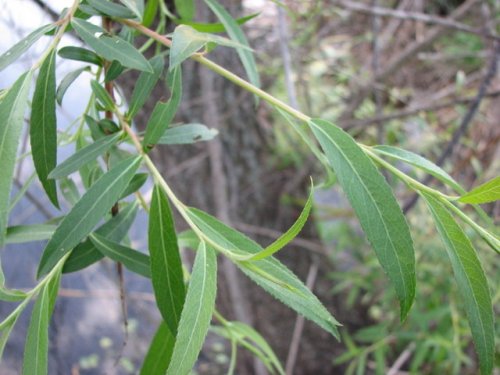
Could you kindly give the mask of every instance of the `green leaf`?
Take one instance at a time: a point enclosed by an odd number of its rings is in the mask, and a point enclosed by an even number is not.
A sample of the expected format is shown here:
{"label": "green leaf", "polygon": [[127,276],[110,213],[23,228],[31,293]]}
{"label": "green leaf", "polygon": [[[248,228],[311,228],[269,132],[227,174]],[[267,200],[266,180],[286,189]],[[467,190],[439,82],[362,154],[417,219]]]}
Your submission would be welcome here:
{"label": "green leaf", "polygon": [[142,21],[143,16],[144,12],[144,0],[120,0],[120,2],[126,6],[128,8]]}
{"label": "green leaf", "polygon": [[311,190],[309,196],[303,209],[300,215],[293,225],[275,241],[264,249],[264,250],[250,257],[249,260],[258,260],[263,259],[272,255],[281,249],[294,239],[299,233],[302,229],[308,218],[312,205],[313,189],[311,185]]}
{"label": "green leaf", "polygon": [[142,187],[147,180],[149,175],[146,173],[139,173],[135,175],[134,176],[120,197],[120,200],[137,191]]}
{"label": "green leaf", "polygon": [[147,124],[146,130],[143,141],[143,145],[146,147],[150,147],[158,142],[169,126],[174,117],[182,98],[182,73],[180,65],[169,73],[171,84],[171,97],[166,103],[158,102],[155,106]]}
{"label": "green leaf", "polygon": [[35,224],[31,225],[23,225],[8,227],[7,229],[6,244],[23,243],[29,242],[46,240],[50,238],[57,227],[55,225],[39,224]]}
{"label": "green leaf", "polygon": [[110,111],[114,110],[115,106],[115,104],[109,93],[107,92],[105,88],[100,85],[96,80],[91,80],[90,85],[91,83],[91,88],[97,100],[102,107],[106,110],[110,110]]}
{"label": "green leaf", "polygon": [[77,187],[75,183],[71,178],[67,177],[61,179],[59,185],[61,193],[69,204],[73,207],[80,198],[80,194]]}
{"label": "green leaf", "polygon": [[175,337],[171,333],[168,327],[164,321],[162,321],[159,326],[157,331],[150,345],[150,347],[145,357],[140,373],[140,375],[161,375],[165,374],[169,365],[171,358],[175,341]]}
{"label": "green leaf", "polygon": [[142,72],[135,84],[134,90],[133,91],[129,109],[127,113],[127,118],[132,119],[138,112],[143,106],[148,98],[149,98],[154,87],[158,81],[163,71],[164,65],[164,58],[161,54],[151,59],[150,63],[153,69],[153,73]]}
{"label": "green leaf", "polygon": [[19,187],[17,191],[13,197],[12,197],[9,208],[9,211],[12,211],[14,208],[21,200],[26,194],[28,190],[31,186],[36,176],[36,172],[33,172],[23,183],[21,187]]}
{"label": "green leaf", "polygon": [[80,47],[70,46],[61,48],[58,52],[58,55],[63,58],[78,61],[94,64],[98,66],[102,66],[103,62],[101,58],[94,52],[90,50]]}
{"label": "green leaf", "polygon": [[[78,172],[79,172],[84,188],[87,189],[91,186],[92,182],[92,175],[95,174],[94,170],[99,167],[99,165],[96,160],[92,160],[86,164],[81,165]],[[76,143],[75,141],[76,151],[77,152],[89,146],[91,143],[87,141],[87,140],[83,132],[77,132],[76,137]]]}
{"label": "green leaf", "polygon": [[[174,19],[173,21],[178,24],[184,24],[190,26],[196,30],[200,32],[211,33],[221,33],[226,31],[226,29],[222,23],[203,23],[193,22],[183,19]],[[241,25],[258,16],[261,13],[256,13],[236,19],[237,25]]]}
{"label": "green leaf", "polygon": [[52,203],[55,207],[59,208],[56,185],[55,181],[48,178],[49,173],[53,170],[57,163],[57,129],[56,106],[56,95],[55,50],[53,50],[46,58],[41,66],[33,97],[30,124],[30,140],[32,153],[35,169],[43,188]]}
{"label": "green leaf", "polygon": [[150,27],[156,17],[158,9],[158,4],[159,0],[148,0],[145,5],[143,20],[142,24],[147,27]]}
{"label": "green leaf", "polygon": [[231,39],[248,48],[237,47],[237,52],[244,67],[247,74],[248,78],[253,85],[260,88],[260,79],[256,64],[252,51],[248,49],[249,45],[247,40],[243,32],[236,21],[231,16],[216,0],[205,0],[205,2],[216,15],[224,26]]}
{"label": "green leaf", "polygon": [[246,257],[250,254],[255,254],[263,251],[263,248],[255,242],[241,233],[227,226],[214,217],[203,211],[190,207],[186,212],[191,221],[203,232],[206,237],[204,240],[208,242],[211,246],[237,257]]}
{"label": "green leaf", "polygon": [[49,178],[56,179],[64,177],[78,170],[83,166],[93,161],[98,157],[106,152],[114,145],[118,142],[122,134],[120,132],[112,135],[106,136],[83,148],[77,151],[67,159],[56,167],[49,175]]}
{"label": "green leaf", "polygon": [[[135,202],[128,205],[123,209],[119,213],[97,229],[94,233],[105,237],[109,240],[117,242],[121,241],[124,238],[135,219],[138,209],[138,204]],[[88,239],[76,246],[64,264],[63,272],[66,273],[78,271],[87,267],[102,259],[103,255],[94,245],[90,239]]]}
{"label": "green leaf", "polygon": [[97,10],[101,13],[112,17],[125,18],[135,18],[136,14],[129,9],[123,6],[111,2],[106,0],[87,0],[88,4]]}
{"label": "green leaf", "polygon": [[117,262],[123,263],[124,266],[131,271],[143,276],[147,278],[151,278],[150,261],[150,257],[143,253],[109,240],[104,237],[94,233],[89,235],[89,237],[92,242],[102,254]]}
{"label": "green leaf", "polygon": [[446,248],[460,293],[463,299],[463,304],[466,310],[475,346],[479,358],[481,373],[487,375],[492,373],[495,349],[494,336],[495,329],[491,297],[486,277],[476,253],[472,245],[460,226],[456,222],[453,217],[440,201],[428,194],[421,192],[433,216],[437,228]]}
{"label": "green leaf", "polygon": [[[92,138],[92,139],[97,140],[106,136],[106,135],[103,130],[99,125],[97,120],[94,118],[88,115],[84,115],[85,123],[87,124],[91,134]],[[91,101],[93,100],[92,96]]]}
{"label": "green leaf", "polygon": [[278,112],[296,132],[308,147],[315,156],[321,163],[324,166],[327,177],[326,181],[322,185],[325,187],[331,186],[336,180],[335,176],[329,163],[325,155],[320,151],[318,146],[316,142],[311,137],[306,130],[308,128],[304,128],[304,124],[297,124],[296,120],[290,115],[278,107],[274,107]]}
{"label": "green leaf", "polygon": [[253,281],[277,299],[297,312],[315,323],[338,339],[339,337],[337,326],[340,325],[326,309],[312,292],[285,266],[272,256],[261,260],[250,262],[237,262],[238,267]]}
{"label": "green leaf", "polygon": [[407,163],[423,170],[433,176],[440,181],[456,190],[458,193],[464,193],[464,189],[446,172],[441,168],[427,159],[419,155],[397,147],[381,145],[382,146],[376,146],[372,148],[375,152]]}
{"label": "green leaf", "polygon": [[465,194],[460,197],[459,202],[465,203],[478,204],[486,203],[496,201],[500,199],[500,176],[498,176],[493,179],[475,188],[469,192]]}
{"label": "green leaf", "polygon": [[251,48],[246,45],[244,45],[226,38],[211,34],[198,32],[190,26],[186,25],[180,25],[175,28],[172,38],[172,46],[170,50],[170,64],[169,69],[171,70],[177,67],[185,60],[200,49],[210,43],[215,43],[219,45],[224,46],[245,50],[247,52],[251,51]]}
{"label": "green leaf", "polygon": [[217,283],[217,261],[215,251],[210,247],[201,242],[196,254],[188,289],[178,328],[178,332],[176,339],[170,364],[167,371],[167,375],[187,375],[194,365],[201,349],[209,327],[215,303]]}
{"label": "green leaf", "polygon": [[105,73],[105,76],[104,81],[106,82],[110,82],[116,79],[122,74],[125,69],[125,67],[116,60],[113,60],[112,62]]}
{"label": "green leaf", "polygon": [[[264,289],[288,306],[326,330],[336,337],[338,337],[337,327],[338,323],[329,313],[321,303],[307,287],[289,270],[272,256],[261,260],[250,262],[235,262],[244,273]],[[209,243],[217,249],[222,248],[231,253],[238,256],[246,256],[250,254],[256,254],[263,251],[262,247],[252,240],[241,233],[227,226],[209,214],[194,208],[190,208],[186,211],[190,219],[208,238]]]}
{"label": "green leaf", "polygon": [[2,359],[5,346],[9,338],[11,332],[17,320],[17,316],[16,318],[9,321],[0,331],[0,364]]}
{"label": "green leaf", "polygon": [[194,18],[195,14],[196,7],[194,1],[195,0],[174,0],[175,8],[182,19],[191,20]]}
{"label": "green leaf", "polygon": [[1,162],[0,175],[0,248],[4,246],[7,222],[10,203],[10,195],[17,152],[21,132],[24,122],[24,114],[27,104],[32,72],[28,71],[18,78],[0,103],[0,158]]}
{"label": "green leaf", "polygon": [[101,56],[110,61],[117,60],[124,66],[142,71],[153,72],[152,67],[142,54],[132,45],[119,37],[106,34],[106,31],[101,28],[81,19],[72,18],[71,23],[75,30],[82,39]]}
{"label": "green leaf", "polygon": [[75,70],[67,74],[61,81],[57,89],[56,94],[56,99],[58,104],[61,105],[65,94],[68,89],[71,85],[80,75],[82,73],[85,71],[89,72],[90,68],[87,66]]}
{"label": "green leaf", "polygon": [[55,24],[49,24],[40,27],[21,40],[0,56],[0,72],[8,66],[15,61],[37,41],[45,34],[49,32],[55,28]]}
{"label": "green leaf", "polygon": [[[26,293],[21,291],[12,289],[8,289],[5,285],[5,277],[0,263],[0,301],[13,302],[20,301],[25,299],[29,296]],[[4,336],[0,336],[0,363],[2,355],[1,354],[3,349],[2,338]]]}
{"label": "green leaf", "polygon": [[183,271],[172,214],[167,198],[159,186],[155,185],[152,197],[150,211],[148,233],[148,238],[149,250],[151,258],[151,267],[152,283],[157,305],[164,320],[175,337],[185,297],[185,289],[183,277]]}
{"label": "green leaf", "polygon": [[171,145],[180,144],[190,144],[195,143],[201,141],[208,141],[212,139],[219,134],[216,129],[210,128],[204,125],[200,124],[192,123],[194,124],[187,124],[170,128],[167,129],[158,141],[158,144],[167,144]]}
{"label": "green leaf", "polygon": [[33,310],[31,319],[28,330],[24,353],[23,370],[23,375],[38,375],[47,374],[48,370],[48,330],[50,313],[49,310],[49,292],[47,287],[43,287],[35,303]]}
{"label": "green leaf", "polygon": [[230,340],[236,340],[237,343],[245,347],[254,353],[264,364],[270,372],[274,373],[285,374],[285,372],[279,360],[274,352],[265,339],[253,328],[241,322],[233,321],[228,323],[223,327],[214,327],[212,328],[217,334]]}
{"label": "green leaf", "polygon": [[332,167],[360,222],[362,227],[380,262],[395,287],[400,303],[401,311],[401,320],[405,319],[414,301],[416,280],[415,275],[415,259],[412,240],[406,220],[389,186],[383,177],[371,161],[351,137],[341,129],[326,121],[318,119],[314,119],[309,122],[313,132],[320,143]]}
{"label": "green leaf", "polygon": [[54,234],[45,248],[41,258],[37,273],[38,277],[50,271],[57,262],[60,259],[74,247],[86,236],[90,233],[93,228],[110,209],[114,205],[129,182],[131,180],[141,161],[141,157],[139,156],[125,160],[117,165],[104,175],[93,185],[88,190],[64,218],[54,233]]}

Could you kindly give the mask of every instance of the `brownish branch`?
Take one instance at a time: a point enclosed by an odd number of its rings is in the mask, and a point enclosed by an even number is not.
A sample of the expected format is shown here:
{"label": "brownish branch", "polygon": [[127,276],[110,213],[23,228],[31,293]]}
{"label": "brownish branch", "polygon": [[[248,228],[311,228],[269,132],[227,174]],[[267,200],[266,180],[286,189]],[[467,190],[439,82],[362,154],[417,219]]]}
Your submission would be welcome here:
{"label": "brownish branch", "polygon": [[[388,61],[375,77],[367,82],[361,85],[351,94],[346,107],[339,117],[340,124],[351,119],[355,111],[364,100],[372,91],[372,87],[378,83],[384,81],[396,72],[409,60],[419,52],[427,48],[438,38],[450,31],[450,28],[436,24],[423,38],[410,44],[401,52]],[[449,20],[455,20],[460,19],[466,15],[473,6],[477,4],[479,0],[468,0],[458,8],[450,15]]]}
{"label": "brownish branch", "polygon": [[[443,165],[445,161],[452,153],[459,141],[465,134],[468,128],[479,108],[481,102],[484,97],[491,82],[496,75],[499,61],[500,59],[500,42],[495,42],[495,51],[488,68],[485,76],[479,88],[477,95],[471,103],[467,112],[463,118],[461,123],[454,133],[451,140],[448,143],[446,147],[436,162],[436,165],[441,166]],[[404,205],[403,211],[406,213],[415,205],[419,198],[419,194],[414,194],[412,198]],[[422,182],[424,185],[428,185],[433,179],[432,175],[428,175]]]}
{"label": "brownish branch", "polygon": [[480,28],[476,28],[454,20],[452,19],[434,16],[423,13],[406,11],[397,9],[391,9],[382,7],[372,6],[357,2],[344,0],[339,0],[337,3],[343,7],[350,10],[357,11],[378,16],[398,18],[398,19],[416,21],[429,24],[433,24],[469,33],[475,34],[500,41],[500,36],[489,31]]}

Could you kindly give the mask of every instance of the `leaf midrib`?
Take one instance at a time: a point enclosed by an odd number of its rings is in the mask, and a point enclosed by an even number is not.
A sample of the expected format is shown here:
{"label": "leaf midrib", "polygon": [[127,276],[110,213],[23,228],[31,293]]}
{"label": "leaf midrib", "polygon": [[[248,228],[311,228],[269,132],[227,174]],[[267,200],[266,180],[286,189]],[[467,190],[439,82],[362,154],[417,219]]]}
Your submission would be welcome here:
{"label": "leaf midrib", "polygon": [[[206,296],[205,289],[207,270],[207,260],[206,262],[208,248],[207,250],[206,245],[203,245],[204,249],[203,254],[203,265],[205,265],[200,268],[204,271],[202,281],[201,293],[201,298],[198,299],[198,303],[195,322],[195,326],[199,326],[199,317],[201,313],[202,307],[202,301],[204,301],[204,297]],[[194,336],[194,332],[196,332],[196,328],[193,327],[189,336],[188,342],[186,346],[181,359],[178,363],[182,364],[188,352],[187,348],[189,348],[191,343]]]}
{"label": "leaf midrib", "polygon": [[[61,248],[61,244],[64,244],[73,233],[78,229],[79,225],[89,217],[89,213],[102,201],[105,196],[111,189],[115,187],[117,181],[122,178],[125,174],[129,172],[130,169],[134,167],[138,159],[130,164],[127,168],[116,177],[114,181],[109,184],[107,188],[103,191],[86,212],[85,214],[81,216],[79,221],[73,227],[67,235],[63,237],[63,239],[59,241],[59,243],[54,249],[50,255],[50,259],[57,249]],[[63,245],[62,248],[63,248],[67,245]]]}
{"label": "leaf midrib", "polygon": [[361,185],[371,198],[374,203],[375,208],[381,219],[386,234],[390,244],[391,244],[392,252],[398,260],[397,265],[398,263],[399,272],[403,286],[404,290],[408,291],[405,278],[404,277],[404,273],[401,267],[401,263],[397,252],[392,240],[392,236],[389,236],[389,232],[384,219],[378,206],[377,202],[374,198],[370,191],[365,184],[364,181],[353,166],[351,162],[347,157],[343,151],[338,145],[333,138],[328,135],[323,129],[319,127],[313,122],[310,123],[326,135],[326,137],[330,139],[349,166],[354,173],[358,178],[361,183]]}

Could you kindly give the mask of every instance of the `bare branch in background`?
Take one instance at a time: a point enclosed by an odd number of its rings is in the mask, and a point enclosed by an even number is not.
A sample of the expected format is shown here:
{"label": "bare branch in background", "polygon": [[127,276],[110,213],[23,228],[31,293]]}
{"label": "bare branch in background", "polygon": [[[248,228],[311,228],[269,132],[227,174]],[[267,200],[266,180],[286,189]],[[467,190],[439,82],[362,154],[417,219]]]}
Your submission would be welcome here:
{"label": "bare branch in background", "polygon": [[[304,316],[298,315],[295,322],[292,338],[286,362],[285,369],[286,375],[292,375],[294,371],[295,364],[297,359],[298,350],[300,345],[304,324]],[[316,256],[312,260],[308,273],[306,281],[306,286],[312,291],[316,280],[319,268],[319,262]]]}
{"label": "bare branch in background", "polygon": [[[401,52],[388,61],[378,75],[366,83],[355,89],[348,100],[346,107],[339,117],[340,124],[351,119],[354,113],[364,100],[371,92],[371,88],[378,82],[384,81],[397,71],[410,59],[418,53],[430,46],[438,38],[450,31],[450,28],[439,25],[437,25],[424,36],[423,40],[416,41],[410,44]],[[475,5],[480,1],[478,0],[469,0],[464,3],[451,14],[449,19],[454,20],[460,19],[466,15],[471,9]]]}
{"label": "bare branch in background", "polygon": [[41,0],[33,0],[31,1],[35,4],[45,12],[53,21],[57,21],[59,18],[59,13],[52,9],[45,1]]}
{"label": "bare branch in background", "polygon": [[[474,96],[472,97],[458,98],[441,103],[428,105],[426,104],[396,112],[391,113],[377,117],[371,117],[366,119],[354,120],[345,123],[344,130],[349,130],[366,127],[379,122],[385,122],[418,114],[418,113],[423,112],[435,111],[438,110],[456,105],[472,103],[478,96]],[[484,97],[496,98],[500,96],[500,91],[492,91],[484,95]]]}
{"label": "bare branch in background", "polygon": [[390,17],[421,22],[429,24],[433,24],[462,31],[487,37],[493,39],[500,40],[500,36],[487,30],[472,27],[463,23],[458,22],[452,19],[434,16],[423,13],[413,12],[396,9],[391,9],[382,7],[372,6],[371,7],[365,4],[357,2],[343,0],[337,1],[337,3],[347,9],[385,17]]}
{"label": "bare branch in background", "polygon": [[[485,95],[490,84],[496,75],[499,61],[500,59],[500,42],[495,42],[495,52],[491,60],[485,76],[480,86],[476,97],[473,99],[467,112],[463,118],[461,124],[455,131],[451,139],[442,153],[436,162],[436,165],[442,166],[447,158],[451,155],[455,147],[464,135],[478,110],[481,102]],[[403,211],[406,213],[415,205],[419,198],[419,194],[414,194],[412,198],[404,205]],[[423,180],[423,184],[427,185],[432,181],[433,177],[429,175]]]}
{"label": "bare branch in background", "polygon": [[293,72],[292,59],[289,47],[289,33],[287,20],[284,9],[280,6],[277,6],[278,18],[278,34],[279,36],[281,56],[283,61],[283,66],[285,77],[285,83],[288,97],[290,105],[297,110],[299,108],[298,103],[295,87],[293,79]]}

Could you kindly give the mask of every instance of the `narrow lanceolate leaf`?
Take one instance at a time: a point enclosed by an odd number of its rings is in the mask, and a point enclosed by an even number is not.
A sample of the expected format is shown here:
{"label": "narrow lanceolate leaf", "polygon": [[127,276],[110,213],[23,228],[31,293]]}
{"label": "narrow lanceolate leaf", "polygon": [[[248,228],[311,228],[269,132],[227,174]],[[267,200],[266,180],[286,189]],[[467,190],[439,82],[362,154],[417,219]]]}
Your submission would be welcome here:
{"label": "narrow lanceolate leaf", "polygon": [[143,145],[146,147],[150,147],[158,142],[172,121],[179,106],[182,96],[182,73],[180,65],[169,73],[169,78],[171,90],[171,96],[167,103],[158,102],[155,107],[151,116],[147,124],[146,131],[143,141]]}
{"label": "narrow lanceolate leaf", "polygon": [[57,163],[57,130],[56,107],[56,84],[55,61],[56,54],[54,49],[44,61],[41,67],[37,80],[32,102],[32,107],[30,123],[30,141],[35,169],[42,185],[47,195],[54,206],[59,208],[56,185],[55,181],[48,178],[49,173],[53,170]]}
{"label": "narrow lanceolate leaf", "polygon": [[191,20],[194,18],[195,12],[195,5],[194,0],[175,0],[174,2],[175,4],[175,8],[179,14],[181,18],[187,20]]}
{"label": "narrow lanceolate leaf", "polygon": [[140,373],[140,375],[164,375],[169,365],[172,354],[175,341],[175,337],[171,333],[168,327],[164,321],[162,321],[159,326],[151,343],[148,351],[145,357]]}
{"label": "narrow lanceolate leaf", "polygon": [[172,46],[170,52],[170,70],[174,69],[193,54],[210,43],[223,46],[245,50],[248,52],[252,52],[251,48],[230,39],[211,34],[199,32],[190,26],[182,24],[175,28],[172,38]]}
{"label": "narrow lanceolate leaf", "polygon": [[475,188],[469,192],[465,194],[460,197],[459,201],[463,203],[479,204],[497,201],[500,199],[500,176],[497,177]]}
{"label": "narrow lanceolate leaf", "polygon": [[294,239],[299,233],[301,231],[307,220],[312,206],[312,202],[313,190],[311,185],[311,191],[307,201],[299,217],[289,229],[278,238],[278,239],[268,246],[262,251],[250,257],[249,260],[259,260],[267,257],[272,255],[281,249]]}
{"label": "narrow lanceolate leaf", "polygon": [[81,241],[86,236],[91,232],[94,227],[116,202],[124,189],[132,178],[140,163],[142,157],[133,157],[120,163],[113,168],[92,185],[72,209],[64,218],[54,233],[51,239],[45,248],[38,269],[38,277],[50,271],[57,262],[61,258]]}
{"label": "narrow lanceolate leaf", "polygon": [[[174,19],[173,21],[178,24],[184,24],[190,26],[196,30],[200,32],[211,33],[219,33],[226,32],[225,26],[221,23],[202,23],[194,22],[183,19]],[[256,13],[236,19],[237,25],[241,25],[258,16],[261,13]]]}
{"label": "narrow lanceolate leaf", "polygon": [[10,203],[10,195],[14,169],[21,130],[24,122],[23,118],[27,103],[32,72],[30,71],[20,76],[0,103],[0,158],[1,162],[0,175],[0,248],[4,246],[7,222]]}
{"label": "narrow lanceolate leaf", "polygon": [[466,310],[476,350],[479,358],[481,373],[487,375],[492,374],[495,347],[494,336],[495,331],[492,304],[491,298],[486,277],[476,253],[468,238],[449,212],[436,198],[426,193],[422,193],[431,212],[440,235],[445,245],[453,270],[458,287],[463,299],[463,304]]}
{"label": "narrow lanceolate leaf", "polygon": [[232,321],[227,325],[223,327],[211,327],[217,334],[230,340],[236,340],[237,343],[243,345],[243,346],[252,348],[252,352],[265,364],[267,369],[272,373],[285,374],[285,372],[278,358],[266,340],[252,327],[244,323],[236,321]]}
{"label": "narrow lanceolate leaf", "polygon": [[89,50],[81,47],[69,46],[61,48],[58,52],[58,55],[63,58],[73,60],[94,64],[98,66],[102,66],[103,62],[102,58],[98,56],[95,52]]}
{"label": "narrow lanceolate leaf", "polygon": [[217,280],[217,261],[215,252],[210,246],[206,246],[204,242],[201,242],[196,254],[189,285],[183,310],[181,316],[171,361],[167,371],[167,375],[184,375],[188,374],[194,365],[201,349],[208,331],[215,303]]}
{"label": "narrow lanceolate leaf", "polygon": [[68,176],[70,174],[77,171],[82,167],[93,161],[98,157],[110,149],[113,145],[117,143],[122,134],[119,133],[110,135],[100,139],[89,145],[79,150],[51,171],[48,178],[56,179]]}
{"label": "narrow lanceolate leaf", "polygon": [[41,27],[37,29],[21,40],[0,56],[0,72],[8,66],[15,61],[37,41],[46,33],[54,29],[56,25],[52,24],[48,24]]}
{"label": "narrow lanceolate leaf", "polygon": [[144,184],[146,182],[149,175],[146,173],[139,173],[135,175],[134,176],[120,197],[120,199],[122,199],[133,193],[137,192]]}
{"label": "narrow lanceolate leaf", "polygon": [[17,320],[17,316],[16,318],[9,321],[0,331],[0,363],[1,363],[5,346],[8,340],[14,326]]}
{"label": "narrow lanceolate leaf", "polygon": [[23,225],[8,227],[7,229],[6,244],[21,243],[31,242],[36,241],[41,241],[49,239],[52,235],[57,227],[55,225],[41,224],[34,224],[30,225]]}
{"label": "narrow lanceolate leaf", "polygon": [[[19,301],[24,299],[28,297],[26,293],[24,292],[12,289],[8,289],[5,285],[5,277],[0,263],[0,301],[13,302]],[[0,363],[1,361],[1,349],[0,350]],[[0,337],[0,342],[1,340],[1,335]],[[0,346],[1,347],[1,343]]]}
{"label": "narrow lanceolate leaf", "polygon": [[63,100],[64,96],[68,89],[73,83],[80,75],[82,73],[85,71],[90,71],[90,68],[87,66],[75,70],[67,74],[61,81],[56,91],[56,99],[58,104],[61,105]]}
{"label": "narrow lanceolate leaf", "polygon": [[131,10],[123,6],[111,2],[106,0],[88,0],[88,4],[103,14],[113,17],[126,18],[135,18],[136,16]]}
{"label": "narrow lanceolate leaf", "polygon": [[111,241],[100,235],[93,233],[89,237],[92,242],[103,255],[117,262],[123,263],[124,266],[131,271],[143,276],[147,278],[151,278],[150,261],[149,256],[125,246],[119,244],[115,242]]}
{"label": "narrow lanceolate leaf", "polygon": [[253,281],[277,299],[294,310],[301,315],[315,323],[338,339],[339,335],[337,327],[340,325],[331,315],[312,292],[285,266],[272,256],[261,260],[250,262],[237,262],[238,267]]}
{"label": "narrow lanceolate leaf", "polygon": [[[336,337],[338,337],[337,327],[338,323],[308,288],[289,270],[272,256],[261,260],[250,262],[237,262],[238,266],[253,280],[265,290],[306,318],[317,324]],[[209,243],[218,249],[222,248],[226,251],[238,256],[246,256],[256,254],[263,251],[261,246],[241,233],[229,227],[210,215],[197,209],[189,208],[187,212],[189,217],[208,238]]]}
{"label": "narrow lanceolate leaf", "polygon": [[106,72],[104,81],[106,82],[110,82],[116,79],[122,74],[125,69],[125,67],[120,63],[117,60],[113,60]]}
{"label": "narrow lanceolate leaf", "polygon": [[151,260],[151,270],[152,282],[157,305],[164,320],[167,324],[173,335],[175,336],[184,302],[185,294],[182,265],[179,252],[173,218],[167,198],[159,186],[157,184],[154,188],[151,203],[149,219],[148,238],[149,249]]}
{"label": "narrow lanceolate leaf", "polygon": [[326,121],[314,118],[310,123],[311,129],[320,143],[332,167],[360,222],[362,227],[380,262],[395,287],[400,303],[402,321],[407,316],[415,296],[415,260],[412,240],[407,223],[397,202],[388,184],[371,161],[351,137],[341,129]]}
{"label": "narrow lanceolate leaf", "polygon": [[150,27],[151,23],[152,24],[156,17],[158,11],[159,1],[160,0],[148,0],[145,5],[143,20],[142,24],[146,27]]}
{"label": "narrow lanceolate leaf", "polygon": [[120,0],[123,4],[133,12],[139,19],[141,21],[144,13],[144,0]]}
{"label": "narrow lanceolate leaf", "polygon": [[168,144],[172,145],[177,144],[190,144],[202,141],[208,141],[212,139],[219,134],[216,129],[210,128],[202,124],[186,124],[184,125],[178,126],[167,129],[158,141],[159,144]]}
{"label": "narrow lanceolate leaf", "polygon": [[48,342],[49,310],[49,292],[46,286],[41,291],[36,301],[34,306],[30,323],[28,330],[24,353],[23,368],[23,375],[43,375],[48,373]]}
{"label": "narrow lanceolate leaf", "polygon": [[149,97],[154,87],[158,81],[163,71],[164,65],[164,58],[161,54],[157,56],[150,60],[150,62],[153,69],[153,73],[142,72],[138,79],[136,83],[133,91],[129,109],[127,115],[128,118],[131,119],[135,116],[142,107],[146,101]]}
{"label": "narrow lanceolate leaf", "polygon": [[407,163],[425,171],[440,181],[456,190],[458,193],[464,193],[464,189],[446,172],[441,168],[427,159],[417,154],[397,147],[381,145],[373,147],[374,151],[382,155],[390,157]]}
{"label": "narrow lanceolate leaf", "polygon": [[126,41],[116,36],[110,36],[101,28],[81,19],[76,18],[72,18],[71,24],[80,37],[93,49],[101,56],[110,61],[117,60],[124,66],[142,71],[153,72],[152,67],[142,54],[136,48]]}
{"label": "narrow lanceolate leaf", "polygon": [[[249,48],[248,42],[243,32],[234,18],[215,0],[205,0],[205,2],[216,15],[224,26],[231,39]],[[257,70],[257,66],[252,51],[244,48],[237,48],[237,52],[244,67],[250,81],[255,86],[260,87],[260,81],[259,74]]]}
{"label": "narrow lanceolate leaf", "polygon": [[[114,216],[95,231],[99,235],[103,236],[112,241],[119,242],[125,237],[135,218],[138,210],[138,204],[135,202],[130,204],[120,211],[118,215]],[[100,260],[105,256],[96,248],[90,239],[88,239],[76,246],[66,261],[63,268],[63,273],[75,272],[85,268]]]}
{"label": "narrow lanceolate leaf", "polygon": [[111,110],[111,111],[115,108],[115,104],[109,93],[106,91],[104,87],[99,84],[96,80],[91,80],[91,88],[99,104],[106,110]]}

